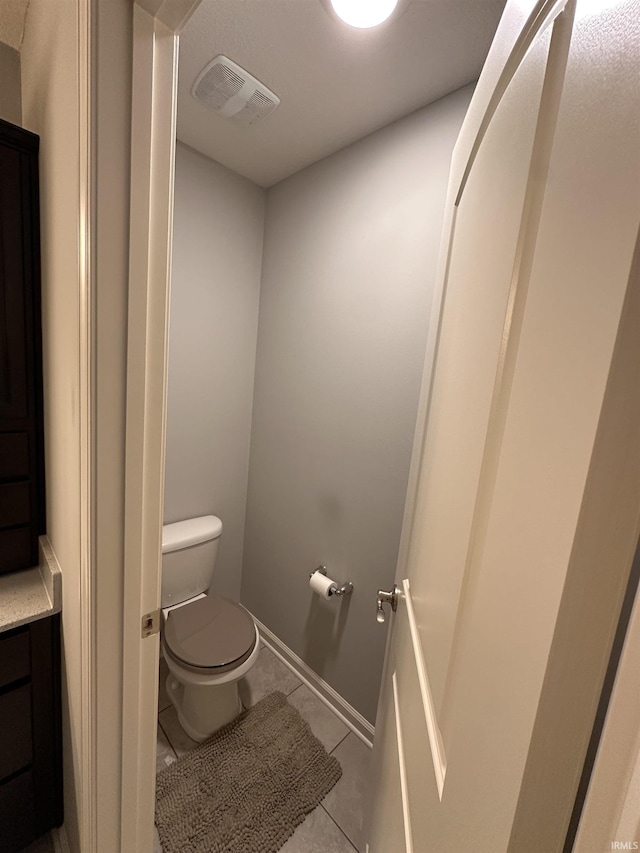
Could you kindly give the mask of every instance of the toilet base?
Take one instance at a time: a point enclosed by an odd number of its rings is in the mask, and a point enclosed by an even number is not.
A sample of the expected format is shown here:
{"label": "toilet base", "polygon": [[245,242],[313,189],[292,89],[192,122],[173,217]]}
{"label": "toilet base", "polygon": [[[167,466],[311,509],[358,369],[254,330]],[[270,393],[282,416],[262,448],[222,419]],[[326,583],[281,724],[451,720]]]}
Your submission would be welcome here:
{"label": "toilet base", "polygon": [[166,681],[167,693],[176,710],[179,723],[189,737],[197,742],[201,742],[237,717],[243,709],[238,693],[238,680],[216,685],[181,684],[170,672]]}

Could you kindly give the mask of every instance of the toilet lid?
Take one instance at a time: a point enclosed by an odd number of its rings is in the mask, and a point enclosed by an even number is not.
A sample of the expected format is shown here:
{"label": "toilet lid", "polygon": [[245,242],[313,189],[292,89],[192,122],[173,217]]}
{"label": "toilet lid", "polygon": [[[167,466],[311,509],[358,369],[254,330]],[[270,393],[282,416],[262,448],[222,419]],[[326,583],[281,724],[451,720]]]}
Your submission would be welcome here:
{"label": "toilet lid", "polygon": [[210,594],[202,598],[171,610],[166,618],[164,636],[165,646],[175,659],[190,668],[215,670],[219,672],[227,671],[247,659],[253,650],[256,640],[256,632],[253,620],[244,608],[222,597]]}

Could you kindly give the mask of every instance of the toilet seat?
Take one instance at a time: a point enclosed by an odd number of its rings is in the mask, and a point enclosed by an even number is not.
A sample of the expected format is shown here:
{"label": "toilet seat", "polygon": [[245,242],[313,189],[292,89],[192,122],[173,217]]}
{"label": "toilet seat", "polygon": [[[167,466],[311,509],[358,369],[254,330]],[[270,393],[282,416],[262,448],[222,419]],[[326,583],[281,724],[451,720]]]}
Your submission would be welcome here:
{"label": "toilet seat", "polygon": [[163,636],[165,652],[180,666],[192,672],[204,675],[214,675],[229,672],[239,667],[252,655],[257,643],[257,633],[253,620],[244,608],[220,596],[210,594],[169,610],[165,619]]}

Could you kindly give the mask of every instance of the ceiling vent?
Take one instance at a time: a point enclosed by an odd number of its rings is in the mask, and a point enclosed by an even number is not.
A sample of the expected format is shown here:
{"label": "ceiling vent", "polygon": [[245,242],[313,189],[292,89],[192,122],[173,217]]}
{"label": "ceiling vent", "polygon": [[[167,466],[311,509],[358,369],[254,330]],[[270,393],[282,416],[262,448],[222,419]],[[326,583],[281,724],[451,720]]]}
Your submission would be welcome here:
{"label": "ceiling vent", "polygon": [[223,55],[219,55],[204,68],[196,79],[191,92],[196,99],[213,109],[220,115],[245,125],[251,125],[265,118],[279,105],[280,99],[264,85],[245,70]]}

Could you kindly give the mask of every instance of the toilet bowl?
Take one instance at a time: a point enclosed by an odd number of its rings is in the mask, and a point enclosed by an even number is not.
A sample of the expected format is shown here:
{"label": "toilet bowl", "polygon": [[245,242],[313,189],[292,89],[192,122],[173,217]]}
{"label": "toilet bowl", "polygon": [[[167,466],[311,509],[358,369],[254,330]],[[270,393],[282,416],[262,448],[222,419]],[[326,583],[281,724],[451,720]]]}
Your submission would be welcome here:
{"label": "toilet bowl", "polygon": [[168,667],[167,693],[176,710],[181,727],[193,740],[200,741],[231,721],[243,710],[238,694],[238,682],[253,666],[259,653],[259,633],[250,615],[242,606],[207,590],[213,573],[222,523],[215,516],[208,516],[163,526],[163,556],[162,593],[163,615],[161,631],[162,650]]}

